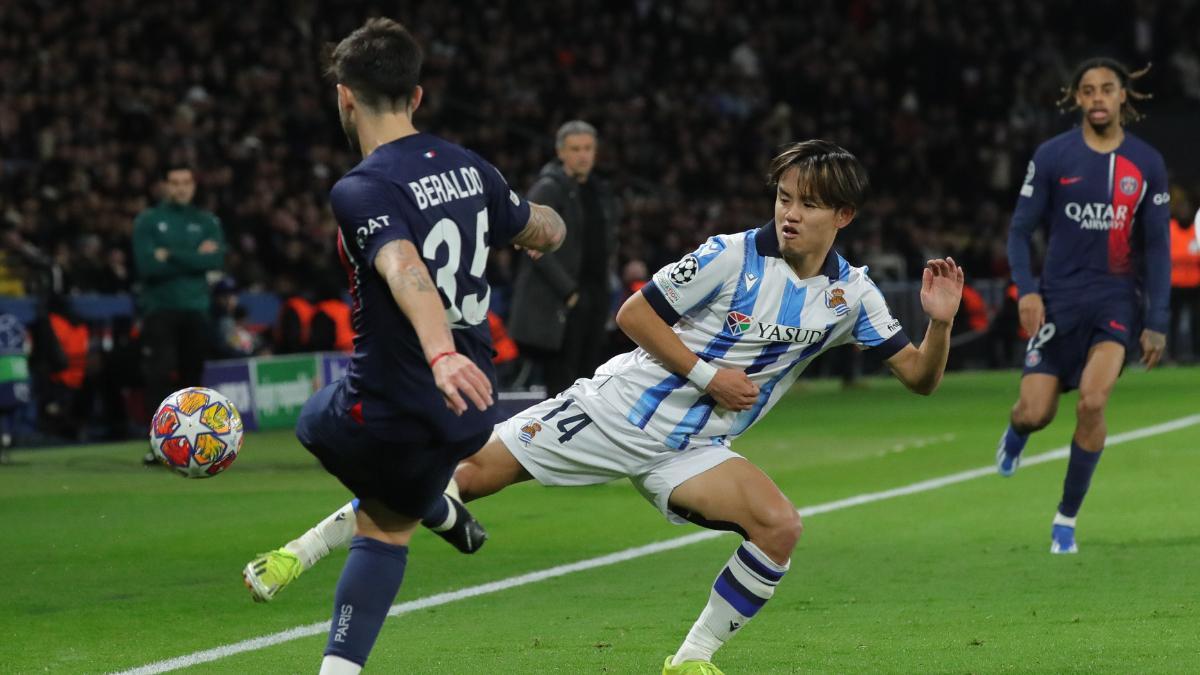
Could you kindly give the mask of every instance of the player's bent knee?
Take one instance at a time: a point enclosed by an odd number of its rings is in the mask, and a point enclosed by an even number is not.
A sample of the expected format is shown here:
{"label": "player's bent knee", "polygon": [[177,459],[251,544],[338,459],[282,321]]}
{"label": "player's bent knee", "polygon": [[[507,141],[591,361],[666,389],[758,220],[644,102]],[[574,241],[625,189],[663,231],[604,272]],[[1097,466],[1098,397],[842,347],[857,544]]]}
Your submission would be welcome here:
{"label": "player's bent knee", "polygon": [[1012,420],[1019,431],[1028,432],[1041,430],[1050,424],[1053,420],[1056,412],[1053,407],[1038,407],[1018,402],[1013,411]]}
{"label": "player's bent knee", "polygon": [[1100,394],[1081,394],[1076,406],[1077,416],[1081,418],[1095,418],[1103,415],[1107,402],[1107,396]]}
{"label": "player's bent knee", "polygon": [[797,510],[789,503],[785,506],[774,507],[760,515],[760,521],[755,529],[750,532],[750,539],[770,556],[781,563],[788,558],[798,542],[803,532],[803,525]]}

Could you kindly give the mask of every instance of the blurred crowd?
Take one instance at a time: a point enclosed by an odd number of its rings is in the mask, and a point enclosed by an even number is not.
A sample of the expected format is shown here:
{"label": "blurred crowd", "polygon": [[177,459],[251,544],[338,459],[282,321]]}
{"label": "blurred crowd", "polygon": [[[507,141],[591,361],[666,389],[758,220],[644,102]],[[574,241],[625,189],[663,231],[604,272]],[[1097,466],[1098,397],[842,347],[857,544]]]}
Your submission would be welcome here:
{"label": "blurred crowd", "polygon": [[[198,205],[219,215],[230,243],[226,269],[240,287],[280,292],[337,279],[334,222],[326,204],[327,190],[353,162],[337,122],[332,87],[321,77],[321,47],[350,31],[368,14],[388,12],[407,23],[426,47],[425,104],[416,119],[421,127],[476,148],[498,165],[517,188],[528,187],[552,152],[553,129],[565,119],[584,118],[600,129],[599,173],[610,178],[623,202],[619,263],[652,271],[712,233],[743,229],[770,217],[762,169],[775,148],[792,139],[825,136],[859,153],[871,172],[873,204],[841,243],[856,262],[871,264],[876,278],[908,278],[932,254],[954,254],[977,278],[1006,275],[1003,247],[1009,210],[1032,148],[1068,123],[1052,105],[1074,60],[1100,50],[1157,66],[1145,85],[1161,99],[1200,98],[1200,36],[1185,27],[1200,24],[1200,5],[1189,0],[1071,3],[833,0],[811,2],[694,0],[679,3],[583,1],[544,4],[509,1],[386,3],[305,0],[145,3],[132,0],[30,1],[0,7],[0,213],[6,250],[0,293],[27,293],[32,269],[56,269],[52,283],[72,292],[128,291],[132,283],[129,244],[133,216],[157,200],[159,171],[168,163],[187,162],[199,168]],[[493,281],[506,282],[505,255]]]}
{"label": "blurred crowd", "polygon": [[[599,0],[382,3],[359,0],[276,0],[140,2],[136,0],[28,0],[0,7],[0,296],[49,296],[137,291],[130,249],[134,217],[162,199],[162,169],[183,163],[197,169],[196,205],[219,216],[227,243],[222,294],[236,288],[320,301],[345,290],[327,194],[334,181],[355,162],[338,124],[333,87],[322,74],[321,51],[372,15],[387,14],[407,24],[425,47],[424,102],[415,119],[418,127],[476,149],[500,168],[517,190],[526,191],[554,152],[554,130],[567,119],[585,119],[599,130],[597,175],[604,176],[621,202],[614,302],[709,235],[752,228],[771,216],[764,166],[781,143],[812,137],[828,138],[859,154],[872,176],[872,202],[838,241],[846,256],[881,281],[914,279],[926,258],[951,254],[976,278],[1007,278],[1005,243],[1008,220],[1028,160],[1037,144],[1074,122],[1054,107],[1074,62],[1100,52],[1154,68],[1138,86],[1156,94],[1144,111],[1200,101],[1200,6],[1196,0],[1119,0],[966,3],[953,0],[682,0]],[[216,313],[248,353],[271,347],[244,329],[244,313],[219,298]],[[501,316],[516,272],[512,252],[497,251],[489,270]]]}

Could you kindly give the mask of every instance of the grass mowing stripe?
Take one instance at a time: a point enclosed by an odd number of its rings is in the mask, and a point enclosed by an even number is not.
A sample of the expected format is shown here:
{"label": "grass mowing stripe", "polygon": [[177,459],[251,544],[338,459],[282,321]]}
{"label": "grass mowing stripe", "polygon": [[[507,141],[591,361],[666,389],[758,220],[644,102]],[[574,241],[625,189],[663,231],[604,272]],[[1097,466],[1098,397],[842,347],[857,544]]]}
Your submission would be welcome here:
{"label": "grass mowing stripe", "polygon": [[[432,595],[392,606],[387,615],[394,616],[470,598],[506,590],[574,573],[602,567],[686,546],[718,537],[729,533],[713,531],[704,531],[668,540],[631,548],[610,554],[453,591]],[[328,632],[331,622],[325,621],[297,627],[272,634],[149,664],[121,672],[116,675],[148,675],[180,669]],[[883,491],[868,493],[798,509],[801,516],[817,515],[861,505],[937,489],[995,473],[995,467],[990,465]],[[1167,433],[1200,424],[1200,413],[1114,435],[1108,438],[1106,447]],[[1024,467],[1065,458],[1070,454],[1069,445],[1022,459]]]}

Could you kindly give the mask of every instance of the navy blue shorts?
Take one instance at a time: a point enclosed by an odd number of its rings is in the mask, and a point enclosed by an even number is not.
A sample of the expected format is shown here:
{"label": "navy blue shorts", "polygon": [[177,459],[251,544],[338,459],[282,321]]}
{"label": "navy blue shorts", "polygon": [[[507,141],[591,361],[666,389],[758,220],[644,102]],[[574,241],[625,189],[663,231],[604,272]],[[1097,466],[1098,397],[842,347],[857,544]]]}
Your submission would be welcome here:
{"label": "navy blue shorts", "polygon": [[1115,298],[1108,301],[1046,301],[1046,322],[1027,344],[1023,374],[1039,373],[1052,375],[1058,378],[1063,391],[1069,391],[1078,387],[1089,351],[1098,342],[1111,341],[1122,345],[1128,351],[1133,343],[1133,336],[1138,327],[1136,301]]}
{"label": "navy blue shorts", "polygon": [[415,518],[424,517],[444,490],[459,462],[477,452],[489,440],[490,430],[465,440],[441,443],[392,441],[379,437],[351,414],[339,380],[319,390],[303,407],[296,428],[297,439],[320,461],[324,468],[359,498],[378,500],[395,512]]}

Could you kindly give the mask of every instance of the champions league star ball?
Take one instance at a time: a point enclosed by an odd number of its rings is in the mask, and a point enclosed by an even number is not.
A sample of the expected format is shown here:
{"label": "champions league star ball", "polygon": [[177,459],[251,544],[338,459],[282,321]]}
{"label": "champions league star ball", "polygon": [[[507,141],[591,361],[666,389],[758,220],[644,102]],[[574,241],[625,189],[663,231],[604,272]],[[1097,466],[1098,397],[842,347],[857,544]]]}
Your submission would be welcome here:
{"label": "champions league star ball", "polygon": [[191,478],[207,478],[223,472],[236,458],[243,444],[243,422],[235,406],[219,392],[205,388],[194,387],[177,391],[166,398],[159,406],[152,421],[150,432],[151,449],[160,461],[181,475]]}

